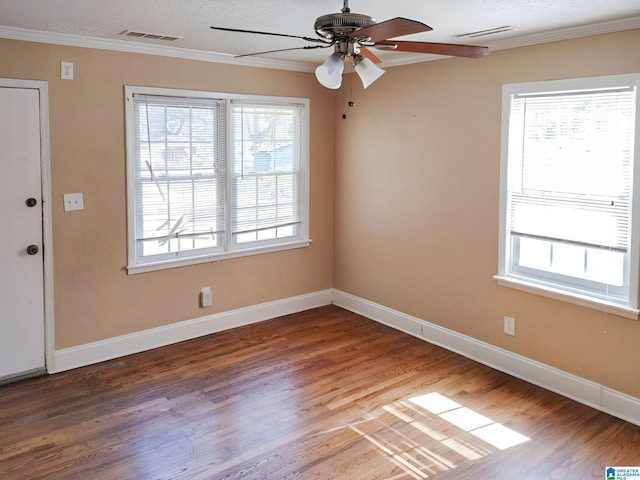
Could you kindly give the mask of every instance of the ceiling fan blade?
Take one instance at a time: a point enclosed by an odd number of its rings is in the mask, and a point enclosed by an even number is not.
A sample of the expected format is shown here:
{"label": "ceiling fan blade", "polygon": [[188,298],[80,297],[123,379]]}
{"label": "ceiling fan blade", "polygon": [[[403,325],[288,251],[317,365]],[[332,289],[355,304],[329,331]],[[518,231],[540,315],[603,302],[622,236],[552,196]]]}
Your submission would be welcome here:
{"label": "ceiling fan blade", "polygon": [[373,63],[378,64],[382,62],[382,60],[378,57],[369,49],[361,45],[360,50],[360,54],[366,58],[367,58],[373,62]]}
{"label": "ceiling fan blade", "polygon": [[332,44],[328,44],[326,45],[312,45],[314,46],[306,45],[308,46],[290,48],[256,52],[247,54],[235,55],[234,58],[244,57],[272,53],[288,51],[305,49],[306,50],[310,49],[323,48],[328,48],[332,46]]}
{"label": "ceiling fan blade", "polygon": [[377,49],[407,52],[433,54],[474,58],[483,57],[489,53],[489,47],[453,44],[422,42],[400,41],[388,41],[378,42],[374,45]]}
{"label": "ceiling fan blade", "polygon": [[268,32],[231,28],[210,26],[211,29],[231,32],[244,33],[248,33],[266,35],[285,37],[301,39],[312,42],[321,43],[328,43],[322,39],[309,37],[286,34]]}
{"label": "ceiling fan blade", "polygon": [[399,17],[392,19],[369,26],[356,31],[350,34],[349,38],[359,38],[368,37],[370,42],[377,42],[391,38],[422,32],[430,31],[433,29],[425,24],[417,21]]}

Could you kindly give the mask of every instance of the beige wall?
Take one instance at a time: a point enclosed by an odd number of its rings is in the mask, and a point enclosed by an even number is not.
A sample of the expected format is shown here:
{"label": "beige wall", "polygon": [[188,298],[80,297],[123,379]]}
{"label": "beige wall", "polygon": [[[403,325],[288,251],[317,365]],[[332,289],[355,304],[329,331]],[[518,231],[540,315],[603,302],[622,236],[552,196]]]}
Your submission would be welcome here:
{"label": "beige wall", "polygon": [[[482,59],[449,59],[393,68],[364,93],[353,81],[356,106],[349,110],[349,118],[340,124],[336,140],[336,240],[334,284],[336,288],[498,346],[640,398],[640,322],[630,320],[497,285],[492,276],[497,273],[501,85],[510,83],[636,72],[640,72],[640,29],[631,31],[496,52]],[[506,314],[516,317],[516,337],[503,334],[503,318]]]}
{"label": "beige wall", "polygon": [[[49,84],[53,215],[56,349],[59,349],[227,310],[334,287],[485,341],[640,398],[640,323],[496,285],[492,277],[497,271],[497,231],[501,84],[633,72],[640,72],[640,30],[497,52],[481,60],[450,59],[392,68],[365,93],[353,80],[355,108],[348,108],[348,120],[340,120],[342,93],[325,90],[308,74],[233,66],[126,53],[0,40],[0,77],[48,80]],[[289,251],[134,275],[126,275],[126,214],[123,91],[124,84],[305,97],[311,98],[311,247]],[[62,194],[83,191],[85,211],[63,212]],[[214,291],[214,307],[198,309],[198,291],[209,284]],[[75,62],[75,80],[65,81],[59,79],[60,60]],[[508,337],[501,332],[504,314],[517,318],[517,337]]]}
{"label": "beige wall", "polygon": [[[312,74],[250,68],[145,55],[0,40],[0,77],[45,80],[49,81],[50,131],[53,210],[55,346],[59,349],[232,309],[330,288],[333,273],[333,130],[328,128],[334,116],[332,94],[314,81]],[[228,92],[290,96],[311,98],[310,234],[314,242],[307,248],[128,276],[124,269],[127,259],[123,85],[142,85]],[[63,193],[84,192],[84,211],[63,212]],[[203,286],[212,286],[214,306],[203,309],[198,307],[198,294]],[[60,80],[60,64],[62,60],[75,62],[75,80]]]}

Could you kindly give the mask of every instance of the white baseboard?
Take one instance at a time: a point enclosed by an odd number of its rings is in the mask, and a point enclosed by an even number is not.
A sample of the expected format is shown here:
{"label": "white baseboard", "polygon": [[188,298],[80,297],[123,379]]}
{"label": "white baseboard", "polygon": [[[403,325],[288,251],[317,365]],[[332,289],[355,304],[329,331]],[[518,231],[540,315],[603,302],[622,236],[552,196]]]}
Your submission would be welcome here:
{"label": "white baseboard", "polygon": [[48,366],[49,373],[55,373],[96,363],[195,338],[225,330],[255,323],[285,315],[299,312],[331,303],[331,290],[316,292],[211,315],[156,328],[55,351],[53,355],[53,365]]}
{"label": "white baseboard", "polygon": [[610,389],[604,386],[473,338],[361,298],[334,289],[332,293],[333,303],[336,305],[456,353],[579,402],[627,421],[640,426],[640,399],[635,398]]}
{"label": "white baseboard", "polygon": [[87,344],[55,351],[53,355],[53,365],[48,366],[49,373],[60,372],[124,356],[285,315],[299,312],[331,303],[464,356],[501,371],[637,425],[640,425],[640,400],[582,378],[448,329],[361,298],[336,290],[326,290],[211,315]]}

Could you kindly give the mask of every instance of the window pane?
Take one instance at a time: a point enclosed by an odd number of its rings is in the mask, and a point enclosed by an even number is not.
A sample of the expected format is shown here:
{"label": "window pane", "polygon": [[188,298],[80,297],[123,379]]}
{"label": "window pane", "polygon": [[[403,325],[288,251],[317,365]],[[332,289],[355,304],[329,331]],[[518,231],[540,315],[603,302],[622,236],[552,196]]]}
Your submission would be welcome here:
{"label": "window pane", "polygon": [[620,252],[605,250],[587,249],[587,278],[597,282],[603,283],[614,286],[619,287],[623,286],[624,282],[624,254]]}
{"label": "window pane", "polygon": [[258,178],[258,197],[257,199],[258,205],[269,205],[274,204],[276,200],[275,181],[275,176],[264,176]]}
{"label": "window pane", "polygon": [[551,242],[527,238],[519,238],[519,264],[520,266],[548,271],[551,266]]}
{"label": "window pane", "polygon": [[246,233],[240,233],[236,235],[236,243],[241,244],[251,242],[255,242],[257,239],[257,233],[255,232],[250,232]]}
{"label": "window pane", "polygon": [[559,243],[553,243],[552,262],[552,271],[559,274],[580,278],[585,278],[585,254],[586,250],[584,247]]}
{"label": "window pane", "polygon": [[277,237],[277,229],[273,228],[274,229],[269,229],[258,231],[258,240],[266,240],[273,239]]}

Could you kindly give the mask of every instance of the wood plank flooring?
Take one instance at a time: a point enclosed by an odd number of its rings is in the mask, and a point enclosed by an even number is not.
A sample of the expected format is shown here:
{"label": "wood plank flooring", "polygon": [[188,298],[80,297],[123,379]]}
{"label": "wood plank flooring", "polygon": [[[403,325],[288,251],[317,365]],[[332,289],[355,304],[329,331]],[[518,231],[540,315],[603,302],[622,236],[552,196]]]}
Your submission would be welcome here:
{"label": "wood plank flooring", "polygon": [[0,479],[72,479],[305,480],[309,479],[388,480],[434,479],[443,480],[525,479],[604,479],[605,466],[640,466],[640,428],[334,306],[327,306],[84,368],[0,387]]}

